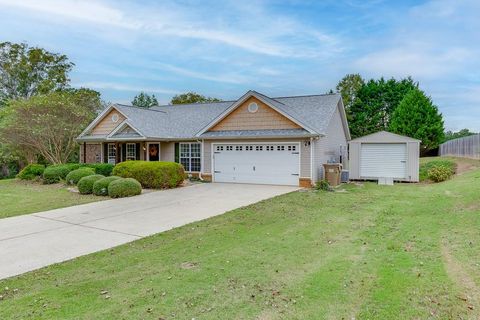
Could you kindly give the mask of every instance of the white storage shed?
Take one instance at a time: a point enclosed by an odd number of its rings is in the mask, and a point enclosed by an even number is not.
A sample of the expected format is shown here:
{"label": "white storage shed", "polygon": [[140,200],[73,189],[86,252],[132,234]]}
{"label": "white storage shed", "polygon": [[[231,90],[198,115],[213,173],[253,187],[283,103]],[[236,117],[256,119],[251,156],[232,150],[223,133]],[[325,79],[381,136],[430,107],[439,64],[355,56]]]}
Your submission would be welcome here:
{"label": "white storage shed", "polygon": [[396,181],[419,182],[419,164],[420,140],[383,131],[382,131],[349,141],[349,178],[353,180],[377,180],[380,178],[392,178]]}

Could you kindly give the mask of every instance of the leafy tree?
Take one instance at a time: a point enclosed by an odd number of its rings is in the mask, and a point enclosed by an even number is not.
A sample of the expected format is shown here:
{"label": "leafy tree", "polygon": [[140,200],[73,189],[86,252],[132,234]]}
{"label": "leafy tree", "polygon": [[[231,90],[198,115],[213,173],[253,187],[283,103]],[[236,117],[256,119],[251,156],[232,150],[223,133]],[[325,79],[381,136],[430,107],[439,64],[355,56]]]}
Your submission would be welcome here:
{"label": "leafy tree", "polygon": [[134,106],[145,108],[149,108],[153,106],[157,106],[158,102],[154,94],[150,95],[143,92],[141,92],[141,93],[134,97],[134,98],[131,103]]}
{"label": "leafy tree", "polygon": [[353,138],[383,130],[387,130],[389,126],[389,122],[392,114],[401,101],[408,92],[414,89],[418,89],[418,83],[414,82],[412,78],[409,77],[401,80],[392,79],[386,80],[382,78],[378,80],[371,79],[359,89],[351,107],[347,109],[350,129]]}
{"label": "leafy tree", "polygon": [[444,142],[447,141],[455,139],[472,135],[476,135],[478,133],[472,132],[469,129],[465,128],[466,129],[461,129],[461,130],[457,132],[449,131],[445,132],[444,141]]}
{"label": "leafy tree", "polygon": [[342,78],[339,82],[336,87],[337,92],[339,92],[342,96],[342,98],[347,114],[353,103],[356,99],[358,92],[365,84],[364,79],[358,74],[348,74]]}
{"label": "leafy tree", "polygon": [[98,92],[86,89],[58,91],[43,95],[34,96],[27,99],[11,100],[3,110],[0,126],[0,142],[40,155],[53,164],[65,163],[78,147],[75,139],[81,132],[94,118],[97,110],[101,109],[101,103]]}
{"label": "leafy tree", "polygon": [[2,42],[0,45],[0,101],[4,104],[7,99],[28,98],[37,94],[45,94],[60,89],[67,88],[70,80],[68,74],[71,70],[74,64],[68,61],[68,58],[64,55],[49,52],[41,48],[35,47],[30,47],[24,43],[19,44],[7,42]]}
{"label": "leafy tree", "polygon": [[195,92],[190,92],[182,94],[176,95],[172,98],[170,103],[173,104],[189,104],[196,103],[215,102],[219,102],[223,100],[221,100],[216,98],[204,96]]}
{"label": "leafy tree", "polygon": [[444,135],[444,125],[442,115],[429,97],[427,97],[423,91],[416,89],[407,93],[393,113],[389,126],[389,131],[399,134],[404,135],[421,140],[422,152],[423,154],[433,149],[437,148],[439,144],[443,141]]}

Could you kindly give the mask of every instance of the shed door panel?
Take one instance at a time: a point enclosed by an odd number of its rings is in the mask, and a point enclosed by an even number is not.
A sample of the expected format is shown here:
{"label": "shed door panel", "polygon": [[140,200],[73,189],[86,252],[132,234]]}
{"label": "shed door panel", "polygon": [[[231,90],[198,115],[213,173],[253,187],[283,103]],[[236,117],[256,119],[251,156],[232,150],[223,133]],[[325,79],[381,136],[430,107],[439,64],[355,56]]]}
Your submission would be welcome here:
{"label": "shed door panel", "polygon": [[360,176],[363,178],[371,178],[386,177],[400,179],[406,178],[406,172],[407,152],[405,143],[393,143],[389,144],[375,143],[361,143],[360,166]]}
{"label": "shed door panel", "polygon": [[242,145],[230,144],[215,145],[213,158],[214,166],[214,182],[221,182],[248,183],[261,184],[298,185],[299,181],[299,155],[298,144],[246,144]]}

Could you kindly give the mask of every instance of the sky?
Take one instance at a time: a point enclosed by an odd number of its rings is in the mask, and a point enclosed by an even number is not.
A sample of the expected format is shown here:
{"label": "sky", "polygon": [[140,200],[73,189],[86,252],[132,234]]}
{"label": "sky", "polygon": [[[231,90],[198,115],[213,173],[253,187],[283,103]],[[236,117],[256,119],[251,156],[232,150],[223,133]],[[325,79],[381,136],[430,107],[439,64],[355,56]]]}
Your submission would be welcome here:
{"label": "sky", "polygon": [[71,77],[72,87],[88,87],[99,91],[106,102],[128,103],[141,91],[156,95],[160,103],[168,103],[174,94],[192,91],[226,100],[236,99],[251,89],[273,97],[277,96],[321,94],[333,89],[344,74],[359,73],[366,79],[383,77],[392,78],[413,77],[443,114],[446,128],[450,130],[469,129],[480,132],[480,0],[393,1],[371,0],[335,0],[313,1],[288,0],[214,1],[166,0],[162,1],[90,0],[0,0],[0,41],[23,42],[65,55],[75,64]]}

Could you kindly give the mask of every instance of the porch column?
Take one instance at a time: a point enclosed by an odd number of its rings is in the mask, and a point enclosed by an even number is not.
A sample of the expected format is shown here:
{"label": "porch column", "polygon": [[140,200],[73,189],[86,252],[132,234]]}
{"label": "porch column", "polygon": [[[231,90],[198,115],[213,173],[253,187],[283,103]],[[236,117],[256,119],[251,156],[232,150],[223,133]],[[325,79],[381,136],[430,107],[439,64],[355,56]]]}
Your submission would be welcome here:
{"label": "porch column", "polygon": [[86,163],[86,142],[84,142],[83,145],[83,163]]}
{"label": "porch column", "polygon": [[117,142],[115,142],[115,154],[116,158],[115,163],[119,163],[120,161],[120,154],[119,143]]}

